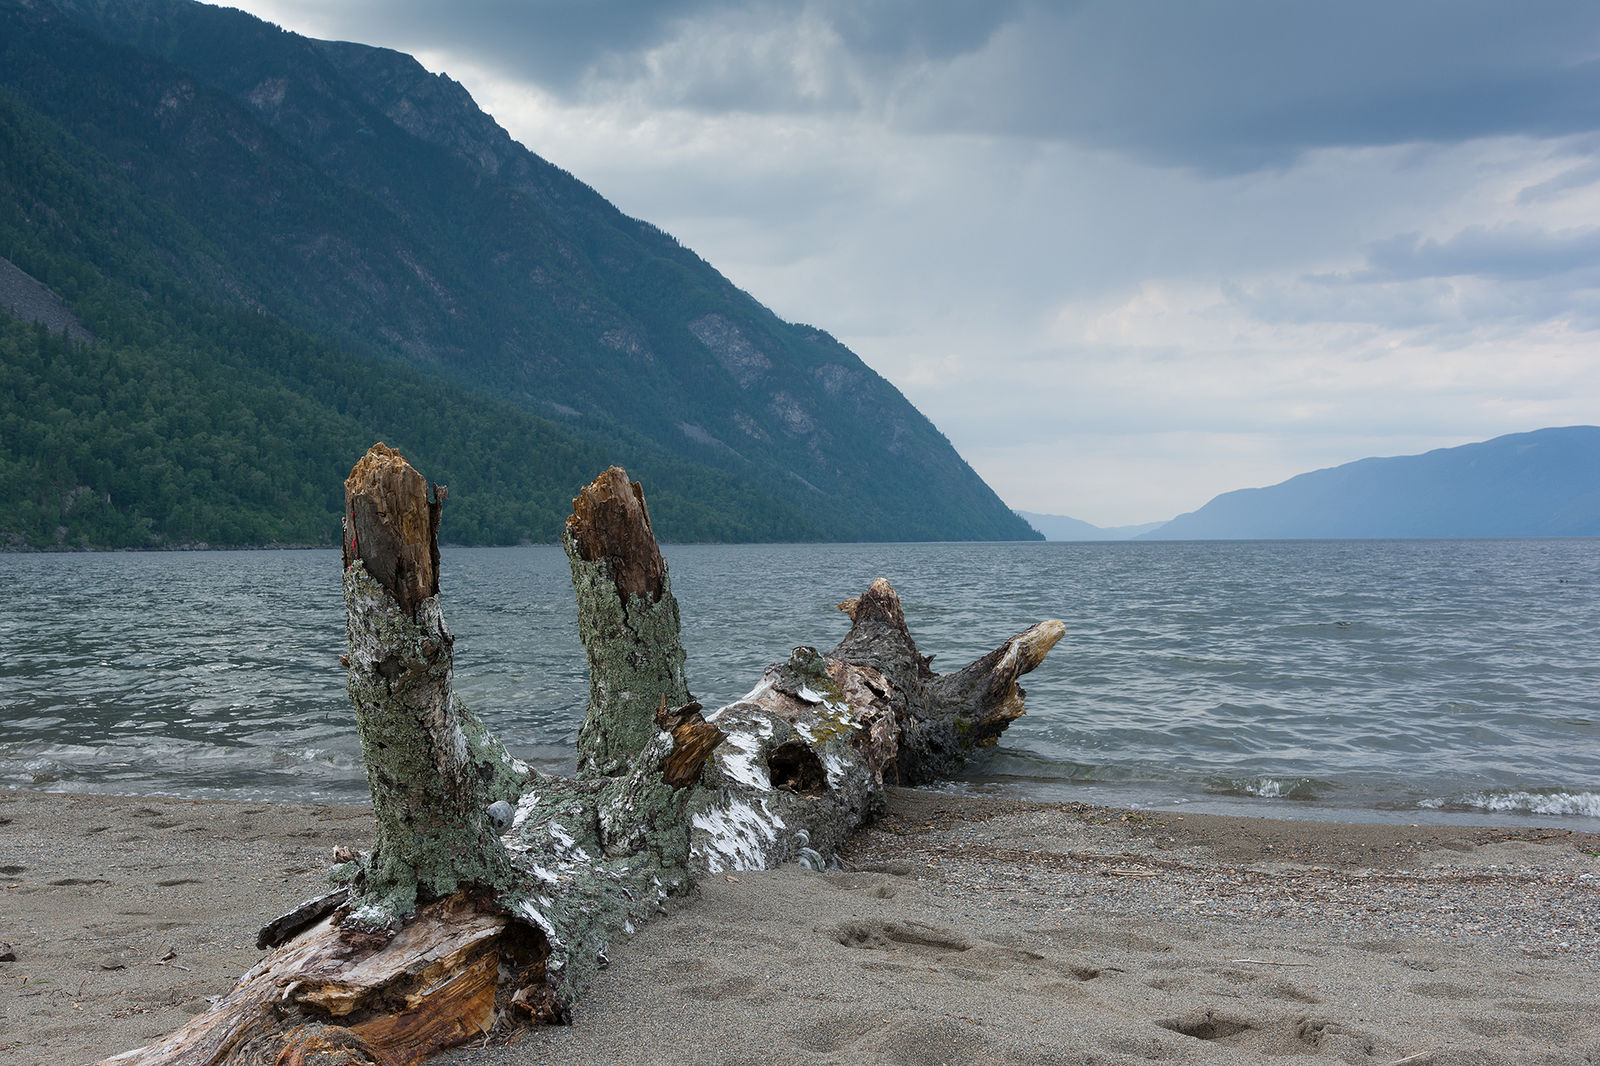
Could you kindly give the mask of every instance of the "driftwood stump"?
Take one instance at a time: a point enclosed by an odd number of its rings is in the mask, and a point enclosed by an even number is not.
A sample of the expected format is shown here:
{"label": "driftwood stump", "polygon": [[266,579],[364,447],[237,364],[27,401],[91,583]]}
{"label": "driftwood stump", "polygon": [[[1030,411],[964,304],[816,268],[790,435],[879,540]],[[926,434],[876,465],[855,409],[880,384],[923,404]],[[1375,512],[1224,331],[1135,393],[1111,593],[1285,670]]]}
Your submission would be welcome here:
{"label": "driftwood stump", "polygon": [[379,443],[357,464],[346,484],[345,584],[348,682],[378,824],[372,852],[334,866],[335,890],[268,924],[258,944],[274,949],[210,1010],[157,1044],[104,1061],[117,1064],[374,1063],[401,1066],[499,1027],[560,1020],[600,966],[613,939],[631,933],[701,872],[768,867],[792,859],[817,868],[883,807],[885,784],[922,782],[957,769],[973,748],[993,743],[1024,707],[1018,678],[1038,665],[1065,631],[1060,621],[1041,622],[953,675],[935,675],[915,646],[894,589],[883,579],[839,606],[852,618],[852,631],[828,654],[805,645],[769,669],[746,698],[705,713],[685,683],[678,609],[640,487],[614,466],[579,494],[564,534],[591,677],[576,780],[538,775],[514,759],[452,692],[453,642],[440,607],[437,532],[445,490],[428,484],[398,453]]}
{"label": "driftwood stump", "polygon": [[623,469],[611,466],[578,496],[564,530],[563,545],[569,558],[577,601],[580,636],[586,650],[590,674],[590,698],[579,736],[579,774],[614,775],[628,767],[659,731],[655,719],[660,700],[675,708],[692,702],[683,673],[684,662],[678,606],[671,592],[666,563],[658,549],[640,485],[629,482]]}

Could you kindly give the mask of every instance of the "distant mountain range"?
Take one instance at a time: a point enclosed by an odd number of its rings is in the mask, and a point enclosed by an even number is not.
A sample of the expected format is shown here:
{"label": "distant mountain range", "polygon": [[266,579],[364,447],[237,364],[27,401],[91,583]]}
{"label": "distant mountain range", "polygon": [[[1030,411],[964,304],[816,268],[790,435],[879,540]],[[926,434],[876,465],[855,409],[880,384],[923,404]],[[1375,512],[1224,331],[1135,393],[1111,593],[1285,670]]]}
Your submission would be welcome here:
{"label": "distant mountain range", "polygon": [[1365,459],[1300,475],[1276,485],[1228,492],[1140,537],[1147,540],[1256,539],[1436,538],[1600,536],[1600,426],[1577,426],[1537,430],[1412,456]]}
{"label": "distant mountain range", "polygon": [[1157,522],[1126,526],[1108,527],[1099,527],[1073,517],[1019,511],[1015,512],[1024,519],[1048,541],[1087,541],[1128,540],[1160,527],[1163,523]]}
{"label": "distant mountain range", "polygon": [[1049,541],[1460,538],[1600,536],[1600,427],[1578,426],[1538,430],[1412,456],[1366,459],[1304,474],[1273,486],[1239,490],[1217,496],[1201,508],[1167,522],[1100,528],[1075,518],[1021,511],[1016,512]]}
{"label": "distant mountain range", "polygon": [[516,143],[454,82],[396,51],[299,37],[236,10],[179,0],[0,0],[0,312],[0,416],[0,548],[336,542],[342,478],[367,445],[382,438],[452,490],[441,534],[460,543],[552,541],[575,490],[613,461],[644,482],[658,533],[666,540],[859,540],[1026,539],[1035,536],[893,386],[822,329],[783,322],[666,233],[620,212],[594,190]]}

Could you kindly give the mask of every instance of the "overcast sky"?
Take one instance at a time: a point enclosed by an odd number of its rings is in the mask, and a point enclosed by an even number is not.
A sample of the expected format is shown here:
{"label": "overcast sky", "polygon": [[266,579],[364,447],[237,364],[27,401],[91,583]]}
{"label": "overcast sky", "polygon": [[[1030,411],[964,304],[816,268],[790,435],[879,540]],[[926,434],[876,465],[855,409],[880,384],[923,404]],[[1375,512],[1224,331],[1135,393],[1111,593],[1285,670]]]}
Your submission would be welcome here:
{"label": "overcast sky", "polygon": [[684,242],[782,317],[826,328],[902,389],[1012,507],[1113,525],[1171,518],[1220,493],[1371,455],[1407,454],[1548,426],[1600,421],[1600,3],[1344,0],[1007,2],[1003,0],[684,0],[246,0],[236,5],[301,33],[395,47],[459,81],[522,143]]}

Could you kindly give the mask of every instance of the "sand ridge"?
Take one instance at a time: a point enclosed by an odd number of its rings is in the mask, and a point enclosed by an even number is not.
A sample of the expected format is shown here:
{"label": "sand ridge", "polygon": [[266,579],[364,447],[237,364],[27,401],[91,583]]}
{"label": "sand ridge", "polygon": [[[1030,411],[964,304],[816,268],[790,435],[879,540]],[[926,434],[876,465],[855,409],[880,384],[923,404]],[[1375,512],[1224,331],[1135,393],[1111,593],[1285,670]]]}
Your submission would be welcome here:
{"label": "sand ridge", "polygon": [[[612,963],[574,1011],[573,1023],[449,1053],[438,1061],[461,1064],[742,1063],[1219,1063],[1544,1064],[1600,1062],[1600,839],[1592,835],[1449,827],[1345,826],[985,801],[904,790],[892,795],[889,815],[853,843],[837,869],[815,874],[797,866],[714,877],[609,954]],[[370,829],[362,809],[8,793],[0,803],[0,938],[16,945],[18,961],[0,964],[0,1065],[77,1062],[127,1049],[174,1028],[259,957],[250,942],[261,921],[317,890],[332,845],[364,845]]]}

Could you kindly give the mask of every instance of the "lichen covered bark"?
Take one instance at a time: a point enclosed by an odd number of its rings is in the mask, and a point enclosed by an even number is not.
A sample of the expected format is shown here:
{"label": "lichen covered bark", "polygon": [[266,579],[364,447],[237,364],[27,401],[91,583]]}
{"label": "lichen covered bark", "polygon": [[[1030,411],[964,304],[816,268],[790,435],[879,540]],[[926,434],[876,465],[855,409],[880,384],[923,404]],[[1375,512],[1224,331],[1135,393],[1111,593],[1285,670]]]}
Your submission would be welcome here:
{"label": "lichen covered bark", "polygon": [[[691,887],[685,809],[690,793],[663,785],[658,772],[641,761],[641,768],[621,778],[540,778],[521,799],[505,842],[518,873],[515,887],[499,899],[514,917],[541,930],[549,946],[545,976],[552,1004],[562,1013],[608,961],[612,944],[661,912],[663,902]],[[670,740],[654,744],[643,754],[647,760],[670,750]]]}
{"label": "lichen covered bark", "polygon": [[579,770],[582,775],[611,776],[623,774],[659,731],[654,716],[663,698],[670,709],[692,702],[684,675],[679,611],[638,484],[629,482],[621,469],[613,466],[582,491],[566,524],[563,543],[571,565],[580,634],[589,663],[590,697],[579,735]]}
{"label": "lichen covered bark", "polygon": [[804,645],[767,671],[759,685],[744,699],[705,715],[727,735],[710,759],[691,811],[691,857],[697,870],[758,868],[795,858],[825,862],[853,832],[881,811],[885,784],[914,784],[958,771],[975,749],[992,743],[1025,708],[1018,678],[1036,667],[1065,632],[1060,621],[1041,622],[959,672],[935,675],[907,629],[897,593],[881,578],[862,595],[839,605],[852,616],[852,632],[828,655]]}
{"label": "lichen covered bark", "polygon": [[[518,776],[508,759],[483,743],[484,732],[452,692],[453,638],[444,623],[437,596],[424,599],[411,619],[358,562],[346,571],[348,690],[353,705],[373,802],[376,828],[373,851],[362,867],[351,921],[377,930],[414,911],[419,901],[441,898],[469,885],[496,889],[506,884],[510,869],[488,813],[489,805],[506,794],[505,786]],[[481,737],[476,750],[468,741],[469,731]]]}
{"label": "lichen covered bark", "polygon": [[453,692],[453,636],[445,625],[438,594],[436,534],[443,489],[433,489],[398,453],[379,444],[357,464],[346,483],[345,587],[348,684],[373,802],[376,829],[373,852],[343,874],[354,890],[344,927],[358,934],[390,936],[417,905],[470,887],[494,891],[508,887],[512,870],[488,810],[492,803],[520,795],[526,775]]}

